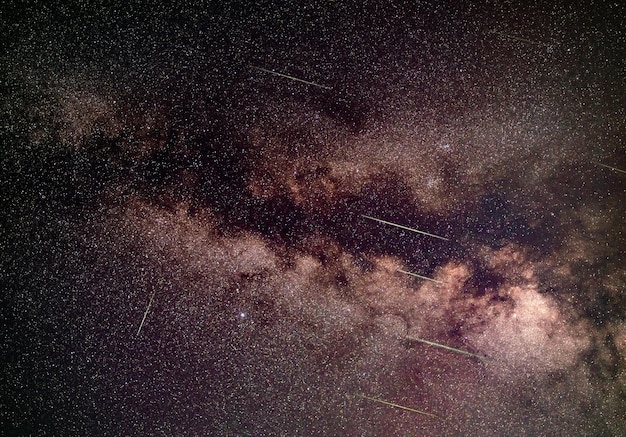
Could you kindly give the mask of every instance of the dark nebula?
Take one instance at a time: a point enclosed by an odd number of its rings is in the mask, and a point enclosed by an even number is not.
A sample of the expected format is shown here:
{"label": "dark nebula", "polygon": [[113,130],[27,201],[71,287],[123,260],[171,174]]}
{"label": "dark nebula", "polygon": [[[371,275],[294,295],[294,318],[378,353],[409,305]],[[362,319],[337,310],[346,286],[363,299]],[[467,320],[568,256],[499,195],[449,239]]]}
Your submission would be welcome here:
{"label": "dark nebula", "polygon": [[102,7],[88,2],[0,6],[2,94],[1,137],[3,381],[0,414],[3,435],[428,436],[626,436],[626,110],[626,9],[615,1],[580,7],[561,2],[518,6],[496,2],[302,2],[220,2],[181,7],[128,3]]}

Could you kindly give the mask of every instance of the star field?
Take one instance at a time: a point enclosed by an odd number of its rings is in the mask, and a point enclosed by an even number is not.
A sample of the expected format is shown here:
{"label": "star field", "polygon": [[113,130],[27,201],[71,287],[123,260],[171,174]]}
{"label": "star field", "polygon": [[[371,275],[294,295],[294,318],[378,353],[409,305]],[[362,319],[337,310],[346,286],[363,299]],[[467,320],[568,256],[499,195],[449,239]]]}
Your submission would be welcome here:
{"label": "star field", "polygon": [[493,435],[624,435],[626,419],[625,175],[626,149],[624,7],[610,1],[587,8],[565,4],[518,6],[494,2],[463,6],[454,2],[309,2],[200,3],[181,7],[139,4],[0,7],[5,49],[0,56],[3,88],[1,128],[3,388],[0,416],[4,435],[436,436]]}

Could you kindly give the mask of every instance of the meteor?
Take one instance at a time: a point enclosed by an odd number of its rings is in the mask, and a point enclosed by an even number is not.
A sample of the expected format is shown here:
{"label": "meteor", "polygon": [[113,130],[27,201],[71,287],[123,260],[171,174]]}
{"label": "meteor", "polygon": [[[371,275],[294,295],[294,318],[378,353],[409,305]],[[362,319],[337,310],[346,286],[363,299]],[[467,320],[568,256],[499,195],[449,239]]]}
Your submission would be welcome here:
{"label": "meteor", "polygon": [[333,88],[324,85],[318,84],[314,82],[308,81],[278,72],[266,69],[252,65],[250,65],[251,68],[267,73],[271,74],[291,80],[299,82],[324,89],[330,90]]}
{"label": "meteor", "polygon": [[484,361],[487,357],[477,354],[471,353],[467,351],[459,349],[449,346],[416,337],[412,336],[407,336],[406,339],[412,341],[416,341],[424,343],[428,345],[436,347],[455,352],[461,354],[477,358]]}
{"label": "meteor", "polygon": [[420,278],[426,280],[434,282],[440,284],[444,284],[444,282],[440,281],[424,276],[404,270],[398,269],[397,271],[405,274]]}
{"label": "meteor", "polygon": [[398,224],[373,217],[372,216],[362,215],[362,217],[384,224],[392,226],[413,232],[432,237],[447,241],[450,239],[444,237],[423,231]]}
{"label": "meteor", "polygon": [[156,289],[155,289],[152,294],[149,302],[145,311],[141,322],[137,332],[136,336],[139,336],[141,330],[143,326],[150,308],[154,298],[156,291]]}
{"label": "meteor", "polygon": [[612,170],[626,174],[626,170],[624,170],[614,167],[610,166],[600,163],[595,163],[598,165]]}
{"label": "meteor", "polygon": [[434,414],[419,410],[401,405],[386,401],[381,399],[369,397],[367,396],[358,394],[357,396],[363,399],[379,403],[396,408],[420,414],[439,419],[443,420],[442,418]]}

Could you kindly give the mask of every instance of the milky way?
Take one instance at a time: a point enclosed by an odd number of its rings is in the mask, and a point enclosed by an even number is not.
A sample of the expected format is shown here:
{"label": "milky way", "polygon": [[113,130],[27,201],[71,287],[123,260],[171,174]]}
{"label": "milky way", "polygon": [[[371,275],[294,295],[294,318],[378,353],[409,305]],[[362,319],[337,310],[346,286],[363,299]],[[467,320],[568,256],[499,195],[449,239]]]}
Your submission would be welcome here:
{"label": "milky way", "polygon": [[2,5],[7,48],[2,56],[2,247],[4,396],[0,413],[4,435],[222,435],[226,436],[565,435],[622,435],[626,433],[626,270],[625,208],[626,129],[624,8],[609,4],[587,10],[563,5],[518,8],[489,3],[464,7],[450,4],[297,2],[287,5],[260,2],[251,6],[88,8],[84,6],[26,9]]}

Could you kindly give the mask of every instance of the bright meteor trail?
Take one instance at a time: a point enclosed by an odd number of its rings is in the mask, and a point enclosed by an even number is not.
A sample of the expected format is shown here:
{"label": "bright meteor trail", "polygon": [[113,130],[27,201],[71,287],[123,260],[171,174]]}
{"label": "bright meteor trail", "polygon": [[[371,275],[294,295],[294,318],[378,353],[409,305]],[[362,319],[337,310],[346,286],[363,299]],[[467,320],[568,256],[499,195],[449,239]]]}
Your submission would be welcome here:
{"label": "bright meteor trail", "polygon": [[408,407],[376,398],[369,397],[364,395],[356,395],[360,398],[380,403],[385,405],[404,410],[420,414],[439,419],[443,419],[435,414],[430,413],[420,410]]}
{"label": "bright meteor trail", "polygon": [[318,84],[314,82],[308,81],[278,72],[251,65],[250,67],[260,71],[275,75],[281,77],[309,85],[315,86],[324,89],[330,90],[333,88],[324,85]]}
{"label": "bright meteor trail", "polygon": [[418,337],[409,336],[405,338],[408,340],[421,342],[426,344],[432,346],[444,349],[451,351],[469,356],[476,357],[484,361],[485,357],[478,354],[471,353],[467,351],[438,343],[419,338]]}
{"label": "bright meteor trail", "polygon": [[434,282],[439,284],[443,284],[443,282],[424,276],[411,272],[399,269],[398,272],[402,273],[416,277],[426,280]]}
{"label": "bright meteor trail", "polygon": [[444,237],[423,231],[398,224],[373,217],[372,216],[362,215],[362,217],[379,222],[385,224],[396,227],[413,232],[425,235],[443,240],[448,241],[450,240]]}
{"label": "bright meteor trail", "polygon": [[137,332],[135,336],[139,336],[140,333],[146,319],[148,313],[152,304],[156,291],[155,289],[152,294],[149,302],[145,311],[141,322]]}
{"label": "bright meteor trail", "polygon": [[597,165],[613,170],[618,172],[626,174],[626,170],[624,170],[614,167],[600,163],[597,163]]}

